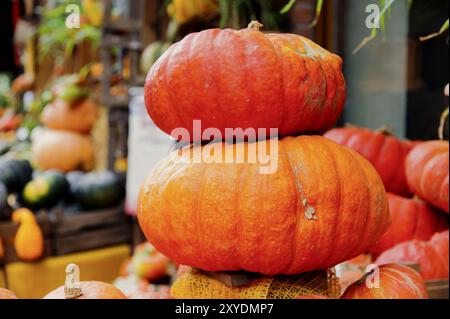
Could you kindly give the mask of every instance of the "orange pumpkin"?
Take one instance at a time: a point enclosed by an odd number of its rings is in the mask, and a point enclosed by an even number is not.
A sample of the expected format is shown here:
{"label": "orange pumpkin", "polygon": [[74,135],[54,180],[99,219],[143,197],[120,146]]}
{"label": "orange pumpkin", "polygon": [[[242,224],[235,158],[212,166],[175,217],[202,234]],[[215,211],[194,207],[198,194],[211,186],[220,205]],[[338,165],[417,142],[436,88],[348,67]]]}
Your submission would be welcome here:
{"label": "orange pumpkin", "polygon": [[432,205],[443,210],[448,213],[449,211],[449,141],[430,141],[419,144],[411,151],[406,160],[406,175],[408,184],[412,192],[428,202]]}
{"label": "orange pumpkin", "polygon": [[[80,282],[80,286],[82,294],[75,299],[127,299],[126,297],[119,289],[112,285],[107,283],[95,281],[89,281],[85,282]],[[43,299],[66,299],[65,290],[63,285],[48,294]]]}
{"label": "orange pumpkin", "polygon": [[128,274],[133,274],[140,278],[144,278],[150,282],[158,280],[168,275],[169,271],[170,260],[154,248],[150,243],[144,243],[137,246],[128,266]]}
{"label": "orange pumpkin", "polygon": [[414,240],[399,244],[381,254],[376,261],[377,264],[382,264],[395,262],[398,263],[412,263],[420,265],[420,272],[423,277],[428,280],[432,280],[445,279],[449,278],[449,230],[435,234],[429,242],[424,241]]}
{"label": "orange pumpkin", "polygon": [[444,230],[448,228],[448,216],[440,212],[434,210],[425,203],[417,199],[411,199],[405,198],[389,193],[388,197],[392,223],[387,232],[383,234],[376,244],[369,250],[372,254],[377,255],[399,243],[408,241],[413,239],[428,240],[437,232]]}
{"label": "orange pumpkin", "polygon": [[85,99],[75,105],[70,104],[61,99],[57,99],[52,103],[48,104],[45,108],[41,116],[41,122],[47,127],[54,130],[67,130],[85,134],[89,133],[92,129],[98,117],[98,113],[97,106],[89,99]]}
{"label": "orange pumpkin", "polygon": [[76,170],[87,170],[92,169],[94,162],[94,147],[92,141],[89,136],[82,135],[74,132],[66,131],[44,130],[38,134],[33,141],[32,148],[32,154],[34,163],[39,169],[43,170],[56,169],[65,172]]}
{"label": "orange pumpkin", "polygon": [[[357,153],[320,136],[302,136],[295,138],[289,137],[279,141],[273,140],[254,143],[229,144],[223,143],[214,144],[221,150],[222,163],[205,163],[212,159],[207,157],[208,146],[192,148],[193,152],[203,152],[205,162],[200,164],[190,163],[192,152],[176,152],[157,166],[142,186],[138,214],[140,225],[148,240],[162,253],[177,263],[211,271],[226,271],[243,270],[271,275],[276,274],[296,274],[312,270],[325,269],[356,256],[370,248],[388,227],[389,217],[387,198],[381,179],[371,165]],[[258,155],[255,163],[226,164],[224,159],[234,155],[239,147],[246,154],[258,149],[270,148],[269,143],[276,145],[278,151],[271,154],[279,167],[271,174],[261,174],[262,162]]]}
{"label": "orange pumpkin", "polygon": [[324,136],[342,145],[348,146],[358,152],[372,164],[380,175],[382,179],[387,191],[393,193],[405,196],[409,195],[410,191],[406,182],[404,166],[405,158],[414,146],[414,142],[401,140],[391,135],[389,131],[385,129],[381,129],[374,131],[366,128],[362,128],[354,126],[348,126],[343,128],[336,128],[329,131]]}
{"label": "orange pumpkin", "polygon": [[[255,134],[260,138],[275,134],[269,128],[278,128],[278,136],[286,136],[297,135],[304,132],[323,132],[332,127],[340,116],[345,100],[345,83],[342,72],[342,59],[309,40],[298,35],[288,34],[267,34],[260,32],[258,23],[252,23],[250,27],[239,31],[214,29],[191,34],[168,49],[149,71],[145,86],[145,96],[148,113],[156,124],[164,131],[170,135],[175,128],[186,128],[190,133],[190,139],[197,141],[203,137],[194,135],[193,120],[201,120],[201,128],[217,128],[225,138],[226,128],[262,129]],[[186,140],[188,137],[181,138],[173,131],[173,138]],[[238,139],[243,139],[246,133],[236,134]]]}
{"label": "orange pumpkin", "polygon": [[379,287],[374,287],[367,285],[366,280],[372,273],[367,274],[361,279],[347,288],[342,297],[342,299],[428,299],[428,295],[423,278],[415,271],[411,268],[407,266],[395,264],[387,264],[379,267]]}
{"label": "orange pumpkin", "polygon": [[16,295],[11,291],[4,288],[0,288],[0,300],[5,300],[18,299]]}

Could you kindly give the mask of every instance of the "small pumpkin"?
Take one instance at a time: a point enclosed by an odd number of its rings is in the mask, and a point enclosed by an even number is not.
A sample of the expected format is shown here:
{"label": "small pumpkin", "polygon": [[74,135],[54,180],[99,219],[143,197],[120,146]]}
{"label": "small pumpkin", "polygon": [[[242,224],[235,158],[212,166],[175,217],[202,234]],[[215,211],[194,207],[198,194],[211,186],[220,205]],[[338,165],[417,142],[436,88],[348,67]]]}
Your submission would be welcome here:
{"label": "small pumpkin", "polygon": [[164,42],[160,41],[155,41],[146,47],[143,52],[140,59],[140,68],[141,72],[145,74],[149,71],[152,66],[158,59],[171,45],[171,43]]}
{"label": "small pumpkin", "polygon": [[122,197],[122,190],[120,182],[116,175],[110,171],[105,171],[103,172],[91,172],[74,179],[71,184],[70,188],[71,188],[72,195],[76,202],[86,209],[97,209],[110,207],[118,204]]}
{"label": "small pumpkin", "polygon": [[368,286],[366,280],[372,273],[367,274],[357,282],[347,288],[342,297],[342,299],[428,299],[428,295],[424,281],[420,274],[415,271],[411,268],[407,266],[396,264],[387,264],[379,267],[379,287]]}
{"label": "small pumpkin", "polygon": [[[175,152],[157,165],[142,186],[139,200],[138,217],[141,228],[149,241],[164,255],[177,263],[211,271],[233,271],[242,270],[267,274],[295,274],[330,267],[363,253],[373,245],[389,225],[389,214],[386,192],[379,176],[370,164],[357,153],[320,136],[301,136],[296,138],[288,137],[279,141],[274,140],[240,144],[244,155],[257,149],[270,149],[269,143],[277,144],[277,170],[271,174],[260,174],[261,158],[256,159],[255,163],[226,164],[225,159],[236,155],[237,144],[218,143],[214,145],[221,149],[222,163],[191,163],[190,152]],[[209,148],[196,146],[191,151],[205,154]]]}
{"label": "small pumpkin", "polygon": [[428,240],[437,232],[448,229],[448,216],[440,212],[435,210],[419,199],[413,199],[405,198],[389,193],[388,198],[391,216],[391,224],[387,232],[383,234],[377,242],[370,250],[372,254],[377,255],[399,243],[408,241],[413,239]]}
{"label": "small pumpkin", "polygon": [[372,164],[380,175],[387,191],[398,195],[407,196],[411,193],[407,185],[405,173],[404,164],[406,157],[415,144],[410,141],[401,140],[392,135],[388,130],[383,128],[375,131],[366,128],[362,128],[354,126],[348,126],[341,128],[336,128],[329,131],[324,136],[340,144],[351,148],[359,153]]}
{"label": "small pumpkin", "polygon": [[17,159],[0,159],[0,183],[4,184],[8,192],[9,193],[20,192],[23,188],[31,179],[33,171],[30,164],[27,160]]}
{"label": "small pumpkin", "polygon": [[12,217],[13,221],[20,224],[15,236],[14,243],[16,254],[22,260],[30,262],[35,261],[42,257],[44,252],[44,239],[43,234],[39,226],[33,213],[27,209],[22,208],[15,211]]}
{"label": "small pumpkin", "polygon": [[133,274],[140,278],[144,278],[150,282],[156,281],[164,277],[169,275],[170,260],[155,249],[150,243],[144,243],[137,246],[134,254],[127,268],[127,274]]}
{"label": "small pumpkin", "polygon": [[26,185],[23,191],[22,198],[26,206],[35,209],[39,209],[53,206],[59,200],[63,198],[69,188],[64,174],[55,170],[50,170],[40,174]]}
{"label": "small pumpkin", "polygon": [[177,23],[182,24],[190,21],[195,18],[207,16],[217,12],[219,8],[219,4],[217,0],[192,0],[188,1],[182,0],[172,0],[167,9],[168,13]]}
{"label": "small pumpkin", "polygon": [[0,300],[9,300],[18,299],[18,298],[13,292],[9,290],[4,288],[0,288]]}
{"label": "small pumpkin", "polygon": [[[341,113],[345,102],[345,83],[342,71],[342,59],[336,55],[332,54],[310,40],[298,35],[288,34],[266,34],[259,31],[259,23],[253,22],[249,28],[238,31],[213,29],[191,34],[168,49],[152,67],[147,76],[145,86],[145,99],[148,113],[158,127],[178,140],[209,140],[209,136],[196,136],[193,120],[200,120],[202,128],[217,128],[225,139],[228,129],[242,128],[247,131],[235,132],[237,139],[246,139],[265,138],[269,136],[291,136],[306,132],[323,132],[329,129],[335,124]],[[179,127],[188,131],[190,136],[179,136]],[[245,135],[252,132],[246,129],[253,129],[255,134]],[[274,132],[271,128],[277,128],[279,132]]]}
{"label": "small pumpkin", "polygon": [[399,244],[381,254],[376,261],[377,264],[394,263],[412,263],[420,265],[420,274],[427,280],[437,280],[449,278],[449,230],[435,234],[429,241],[414,240]]}
{"label": "small pumpkin", "polygon": [[124,293],[113,285],[107,283],[96,281],[91,281],[79,282],[79,268],[76,264],[71,264],[66,267],[66,278],[65,285],[58,288],[47,294],[43,299],[127,299]]}
{"label": "small pumpkin", "polygon": [[93,103],[91,99],[85,98],[80,102],[72,105],[61,99],[56,99],[51,103],[47,105],[41,115],[41,122],[50,129],[57,130],[65,130],[77,132],[83,134],[89,133],[92,129],[99,115],[97,105]]}
{"label": "small pumpkin", "polygon": [[33,141],[32,148],[32,154],[34,163],[39,169],[44,170],[55,169],[63,172],[67,172],[75,170],[91,170],[94,164],[94,148],[93,143],[90,137],[73,132],[67,131],[58,131],[46,129],[40,132]]}
{"label": "small pumpkin", "polygon": [[411,151],[406,159],[406,175],[408,184],[412,192],[432,205],[448,213],[449,211],[449,141],[430,141],[419,144]]}

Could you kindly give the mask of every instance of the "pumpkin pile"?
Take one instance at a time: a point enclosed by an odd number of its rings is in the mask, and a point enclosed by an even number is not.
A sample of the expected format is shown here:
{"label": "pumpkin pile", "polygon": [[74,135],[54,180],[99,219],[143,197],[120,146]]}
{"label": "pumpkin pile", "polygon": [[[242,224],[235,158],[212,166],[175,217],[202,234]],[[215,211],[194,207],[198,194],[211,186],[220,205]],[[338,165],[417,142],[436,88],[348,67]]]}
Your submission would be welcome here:
{"label": "pumpkin pile", "polygon": [[[217,143],[189,146],[174,152],[156,166],[141,188],[138,215],[140,225],[149,242],[176,263],[190,266],[195,269],[184,274],[173,285],[172,294],[178,298],[212,296],[205,291],[193,291],[185,287],[195,287],[195,281],[202,282],[202,287],[226,285],[215,278],[214,274],[226,272],[256,274],[257,279],[295,287],[297,276],[316,273],[315,281],[328,280],[323,274],[331,267],[362,254],[372,247],[389,226],[389,212],[387,196],[382,180],[371,164],[359,154],[324,137],[305,133],[323,133],[334,125],[341,114],[345,100],[345,83],[342,72],[342,60],[306,38],[296,35],[262,33],[258,22],[253,22],[241,31],[212,29],[189,35],[168,49],[149,71],[145,86],[145,99],[149,115],[162,130],[179,140],[198,143],[213,140]],[[328,290],[322,291],[294,288],[300,293],[290,297],[295,298],[304,295],[323,295],[333,297],[329,284]],[[249,153],[269,151],[275,156],[269,164],[274,164],[273,169],[263,172],[268,159],[258,155],[252,159]],[[230,287],[214,298],[225,298],[235,287]],[[200,135],[196,130],[196,120],[206,130]],[[226,138],[230,127],[236,133],[232,140]],[[202,161],[195,162],[196,153],[202,155]],[[221,135],[221,141],[217,141],[217,135],[213,136],[213,131]],[[239,159],[239,155],[248,156],[248,160]],[[280,299],[287,295],[277,294]]]}
{"label": "pumpkin pile", "polygon": [[[385,128],[376,131],[352,126],[333,129],[326,133],[325,137],[353,149],[370,161],[380,175],[387,191],[392,221],[388,230],[369,251],[376,257],[395,246],[399,244],[411,241],[428,241],[435,234],[448,228],[449,196],[449,141],[443,141],[413,142],[396,138]],[[412,261],[417,261],[414,257]]]}
{"label": "pumpkin pile", "polygon": [[34,134],[33,139],[32,152],[34,164],[41,170],[57,169],[63,172],[67,172],[75,170],[89,170],[93,168],[94,162],[94,149],[92,139],[89,135],[98,117],[98,109],[96,105],[89,97],[89,91],[85,86],[84,79],[79,74],[63,76],[55,85],[52,90],[53,99],[50,103],[46,105],[41,115],[41,121],[46,128],[43,130]]}

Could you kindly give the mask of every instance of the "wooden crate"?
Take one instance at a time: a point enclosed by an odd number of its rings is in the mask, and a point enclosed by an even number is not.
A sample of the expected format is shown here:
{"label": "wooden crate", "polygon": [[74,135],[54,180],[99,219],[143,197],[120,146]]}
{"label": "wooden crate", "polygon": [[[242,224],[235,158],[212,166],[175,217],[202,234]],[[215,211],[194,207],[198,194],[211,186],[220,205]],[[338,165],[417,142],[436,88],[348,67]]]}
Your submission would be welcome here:
{"label": "wooden crate", "polygon": [[121,244],[130,244],[132,231],[130,218],[124,214],[123,205],[112,208],[95,211],[90,211],[74,213],[65,213],[61,208],[55,209],[51,212],[51,217],[54,224],[53,249],[56,256]]}
{"label": "wooden crate", "polygon": [[[19,261],[20,259],[17,255],[15,250],[14,241],[16,233],[20,225],[11,221],[6,221],[4,222],[0,222],[0,237],[2,238],[5,254],[4,260],[0,262],[7,264]],[[51,240],[52,234],[52,227],[50,219],[45,211],[40,211],[36,216],[37,221],[42,231],[44,238],[44,255],[41,257],[46,257],[52,255],[52,244]]]}

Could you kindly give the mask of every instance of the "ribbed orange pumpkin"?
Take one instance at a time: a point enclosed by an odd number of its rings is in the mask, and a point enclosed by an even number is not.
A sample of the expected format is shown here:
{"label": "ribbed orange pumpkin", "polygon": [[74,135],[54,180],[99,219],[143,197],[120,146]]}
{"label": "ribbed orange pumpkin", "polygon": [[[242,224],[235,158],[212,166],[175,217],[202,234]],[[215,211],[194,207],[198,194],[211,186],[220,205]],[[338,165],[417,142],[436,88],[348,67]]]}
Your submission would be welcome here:
{"label": "ribbed orange pumpkin", "polygon": [[[89,281],[85,282],[80,282],[80,287],[83,294],[75,299],[127,299],[126,297],[119,289],[112,285],[107,283],[94,281]],[[43,299],[65,299],[65,290],[63,285],[48,294]]]}
{"label": "ribbed orange pumpkin", "polygon": [[381,129],[377,131],[373,131],[368,129],[352,126],[341,128],[337,128],[329,131],[324,136],[342,145],[348,146],[358,152],[372,164],[380,175],[382,179],[387,191],[396,194],[406,196],[411,193],[406,182],[404,167],[405,158],[414,146],[413,142],[398,139],[385,130]]}
{"label": "ribbed orange pumpkin", "polygon": [[48,128],[56,130],[67,130],[85,134],[89,133],[92,129],[98,117],[98,112],[97,107],[90,99],[86,99],[75,105],[71,105],[63,100],[61,99],[57,99],[52,103],[48,104],[45,108],[41,116],[42,123]]}
{"label": "ribbed orange pumpkin", "polygon": [[[304,132],[323,132],[332,127],[340,116],[345,100],[345,83],[342,72],[342,60],[311,41],[298,35],[286,34],[265,34],[254,28],[249,28],[238,31],[214,29],[191,34],[171,47],[150,69],[145,86],[145,96],[148,113],[156,124],[170,135],[175,128],[185,128],[189,130],[191,140],[198,141],[201,137],[193,136],[193,120],[201,120],[202,128],[217,128],[225,138],[225,128],[264,129],[267,137],[271,128],[279,128],[279,136],[297,135]],[[237,134],[239,139],[244,138],[244,134]],[[174,138],[180,139],[175,133]]]}
{"label": "ribbed orange pumpkin", "polygon": [[434,210],[425,203],[417,199],[411,199],[405,198],[389,193],[388,197],[391,216],[391,224],[388,230],[369,251],[376,256],[399,243],[408,241],[413,239],[428,240],[437,232],[444,230],[448,228],[448,216],[443,213]]}
{"label": "ribbed orange pumpkin", "polygon": [[428,295],[423,278],[415,271],[411,268],[407,266],[395,264],[387,264],[379,267],[379,281],[380,287],[368,287],[366,284],[366,277],[367,275],[357,282],[347,288],[342,297],[342,299],[428,299]]}
{"label": "ribbed orange pumpkin", "polygon": [[[212,160],[205,155],[203,163],[190,163],[190,154],[177,152],[161,162],[153,171],[142,186],[138,214],[140,225],[148,240],[161,252],[177,263],[191,266],[210,271],[243,270],[271,275],[276,274],[295,274],[313,270],[325,269],[352,258],[368,250],[388,227],[389,217],[387,198],[381,179],[371,165],[357,153],[320,136],[303,136],[295,138],[288,137],[280,141],[270,141],[278,147],[277,158],[278,168],[274,174],[260,174],[262,162],[258,157],[255,163],[204,163]],[[251,153],[256,147],[260,150],[269,147],[269,140],[256,143],[226,144],[222,143],[214,144],[221,150],[222,160],[237,152],[237,148],[242,147],[245,154]],[[194,147],[194,151],[210,152],[206,147]]]}
{"label": "ribbed orange pumpkin", "polygon": [[441,209],[448,213],[449,211],[449,145],[448,141],[430,141],[419,144],[411,151],[406,160],[406,175],[408,184],[412,192],[436,207]]}
{"label": "ribbed orange pumpkin", "polygon": [[377,264],[381,264],[394,262],[405,263],[415,263],[420,265],[420,272],[423,277],[428,280],[441,279],[449,278],[449,230],[435,234],[430,241],[427,242],[423,241],[415,240],[399,244],[381,254],[376,261]]}
{"label": "ribbed orange pumpkin", "polygon": [[65,172],[76,170],[87,170],[92,169],[94,162],[94,147],[92,141],[89,136],[82,135],[74,132],[64,131],[44,130],[34,138],[32,146],[32,154],[34,163],[40,170],[56,169]]}

